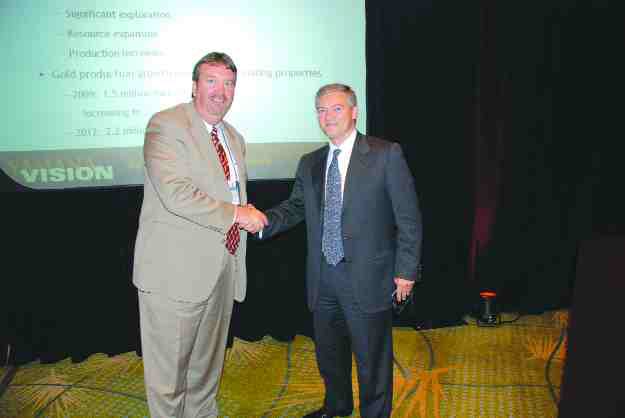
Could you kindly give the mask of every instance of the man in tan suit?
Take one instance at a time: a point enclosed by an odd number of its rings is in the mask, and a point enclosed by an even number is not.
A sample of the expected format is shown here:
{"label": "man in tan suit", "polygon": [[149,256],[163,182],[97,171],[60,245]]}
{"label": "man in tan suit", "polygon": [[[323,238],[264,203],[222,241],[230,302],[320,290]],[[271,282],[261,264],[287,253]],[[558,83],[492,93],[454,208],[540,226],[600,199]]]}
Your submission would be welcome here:
{"label": "man in tan suit", "polygon": [[242,136],[230,125],[223,120],[233,101],[236,83],[236,67],[230,56],[215,51],[206,55],[195,65],[192,78],[192,102],[184,103],[157,113],[151,118],[146,131],[144,147],[145,171],[144,196],[135,251],[133,281],[138,290],[142,348],[148,404],[152,417],[218,417],[216,397],[223,366],[227,336],[234,300],[243,301],[246,290],[246,231],[256,232],[267,223],[264,215],[247,203],[246,186],[245,144]]}

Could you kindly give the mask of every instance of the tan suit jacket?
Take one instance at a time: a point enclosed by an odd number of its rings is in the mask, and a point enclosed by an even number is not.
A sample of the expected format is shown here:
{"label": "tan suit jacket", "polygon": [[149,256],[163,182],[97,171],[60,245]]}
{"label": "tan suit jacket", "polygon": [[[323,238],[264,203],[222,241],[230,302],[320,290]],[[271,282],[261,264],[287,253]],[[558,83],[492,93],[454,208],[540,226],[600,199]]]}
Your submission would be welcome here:
{"label": "tan suit jacket", "polygon": [[[225,264],[224,258],[229,256],[224,244],[226,232],[233,222],[235,210],[222,168],[206,127],[192,103],[185,103],[165,110],[154,115],[148,125],[144,143],[145,173],[144,197],[135,249],[133,283],[141,290],[160,293],[175,300],[194,302],[206,300],[211,293]],[[229,146],[236,161],[241,189],[241,204],[247,204],[246,184],[245,145],[243,137],[229,124],[223,122]],[[246,296],[246,271],[245,258],[247,233],[241,229],[241,241],[235,256],[235,270],[233,276],[236,301],[242,301]]]}

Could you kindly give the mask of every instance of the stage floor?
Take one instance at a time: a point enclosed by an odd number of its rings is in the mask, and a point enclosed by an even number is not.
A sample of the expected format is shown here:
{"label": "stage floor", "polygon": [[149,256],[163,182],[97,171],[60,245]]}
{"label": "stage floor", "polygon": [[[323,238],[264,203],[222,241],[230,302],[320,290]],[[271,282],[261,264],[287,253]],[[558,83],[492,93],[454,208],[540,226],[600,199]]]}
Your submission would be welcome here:
{"label": "stage floor", "polygon": [[[504,417],[533,418],[556,417],[562,372],[566,353],[566,332],[568,313],[563,310],[531,316],[523,316],[516,321],[493,327],[478,327],[470,317],[465,318],[467,325],[426,330],[394,328],[395,361],[394,402],[393,417]],[[0,397],[0,417],[148,417],[143,382],[142,359],[132,352],[112,357],[101,354],[91,356],[84,362],[76,363],[66,360],[51,364],[30,363],[19,368]],[[305,337],[296,337],[292,342],[281,342],[268,338],[255,342],[236,340],[228,352],[219,400],[222,416],[232,418],[277,417],[300,417],[322,405],[323,386],[316,367],[313,342]],[[513,314],[502,314],[502,321],[513,321],[517,316]],[[8,373],[8,367],[0,370],[0,378]],[[356,409],[352,417],[361,417]],[[354,388],[357,388],[354,368]]]}

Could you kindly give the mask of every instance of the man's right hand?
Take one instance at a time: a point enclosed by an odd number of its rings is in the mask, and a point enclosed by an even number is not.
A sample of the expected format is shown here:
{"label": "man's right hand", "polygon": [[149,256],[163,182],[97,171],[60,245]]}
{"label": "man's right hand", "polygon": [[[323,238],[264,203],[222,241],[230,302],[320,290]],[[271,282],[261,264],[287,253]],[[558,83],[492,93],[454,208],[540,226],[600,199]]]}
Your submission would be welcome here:
{"label": "man's right hand", "polygon": [[246,206],[238,206],[237,209],[235,222],[239,224],[241,228],[245,229],[247,231],[252,233],[256,233],[268,225],[268,221],[266,216],[262,212],[258,210],[251,204],[247,204]]}

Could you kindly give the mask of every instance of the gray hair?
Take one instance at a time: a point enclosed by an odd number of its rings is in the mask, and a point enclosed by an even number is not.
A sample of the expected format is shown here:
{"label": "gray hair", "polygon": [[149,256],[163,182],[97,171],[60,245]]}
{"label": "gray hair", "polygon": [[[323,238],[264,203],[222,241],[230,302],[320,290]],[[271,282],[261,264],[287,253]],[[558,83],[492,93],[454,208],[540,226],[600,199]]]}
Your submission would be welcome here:
{"label": "gray hair", "polygon": [[323,85],[317,92],[315,98],[315,107],[318,107],[320,98],[325,95],[335,91],[346,93],[349,105],[353,107],[357,105],[357,98],[355,93],[351,87],[347,85],[338,83]]}

